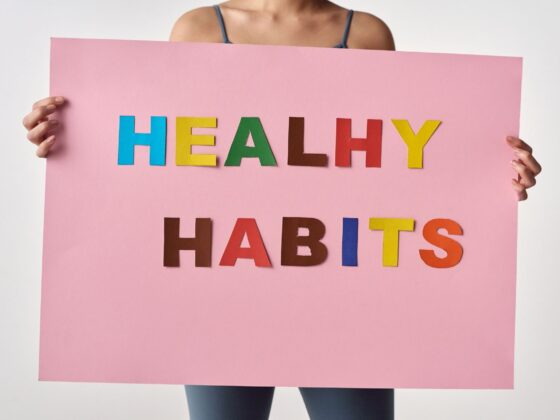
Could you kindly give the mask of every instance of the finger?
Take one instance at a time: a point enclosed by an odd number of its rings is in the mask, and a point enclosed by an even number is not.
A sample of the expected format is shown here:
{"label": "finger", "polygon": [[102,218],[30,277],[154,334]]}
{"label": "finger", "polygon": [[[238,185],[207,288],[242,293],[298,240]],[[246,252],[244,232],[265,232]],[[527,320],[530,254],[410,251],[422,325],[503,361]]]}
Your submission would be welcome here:
{"label": "finger", "polygon": [[55,141],[55,137],[56,136],[52,135],[46,139],[39,144],[36,150],[36,155],[41,158],[46,158]]}
{"label": "finger", "polygon": [[51,119],[53,120],[47,120],[40,123],[36,126],[30,130],[28,132],[27,136],[28,140],[37,145],[42,142],[46,135],[51,131],[55,129],[60,125],[57,120]]}
{"label": "finger", "polygon": [[44,98],[34,103],[32,107],[34,109],[41,106],[46,106],[50,104],[61,105],[65,103],[65,98],[61,96],[51,96]]}
{"label": "finger", "polygon": [[533,172],[528,169],[524,164],[516,160],[511,161],[512,166],[518,173],[520,177],[520,183],[527,188],[533,187],[537,183]]}
{"label": "finger", "polygon": [[518,156],[522,163],[526,166],[532,171],[534,175],[538,175],[542,170],[541,166],[536,160],[531,153],[526,150],[519,148],[514,148],[514,153]]}
{"label": "finger", "polygon": [[519,183],[519,181],[515,179],[512,179],[512,185],[514,189],[516,192],[518,199],[518,201],[522,201],[526,199],[527,199],[528,195],[525,187]]}
{"label": "finger", "polygon": [[24,117],[23,122],[24,127],[29,130],[31,129],[46,119],[47,119],[48,115],[52,114],[58,107],[54,104],[48,104],[50,105],[40,106],[35,108],[28,114]]}
{"label": "finger", "polygon": [[516,137],[512,136],[508,136],[506,139],[508,143],[510,146],[520,148],[532,153],[532,148],[526,143],[522,140]]}

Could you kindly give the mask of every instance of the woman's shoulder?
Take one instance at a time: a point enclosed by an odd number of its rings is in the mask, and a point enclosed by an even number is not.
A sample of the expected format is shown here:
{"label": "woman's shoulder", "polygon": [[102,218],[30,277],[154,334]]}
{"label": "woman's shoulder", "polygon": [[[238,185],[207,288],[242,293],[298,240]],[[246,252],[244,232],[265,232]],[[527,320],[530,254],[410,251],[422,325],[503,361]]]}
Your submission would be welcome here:
{"label": "woman's shoulder", "polygon": [[216,13],[213,6],[205,6],[196,8],[188,11],[179,17],[174,24],[170,36],[170,41],[210,42],[222,42],[220,29]]}
{"label": "woman's shoulder", "polygon": [[378,17],[370,13],[361,11],[354,11],[348,41],[349,48],[384,50],[395,50],[394,40],[390,29],[384,21]]}

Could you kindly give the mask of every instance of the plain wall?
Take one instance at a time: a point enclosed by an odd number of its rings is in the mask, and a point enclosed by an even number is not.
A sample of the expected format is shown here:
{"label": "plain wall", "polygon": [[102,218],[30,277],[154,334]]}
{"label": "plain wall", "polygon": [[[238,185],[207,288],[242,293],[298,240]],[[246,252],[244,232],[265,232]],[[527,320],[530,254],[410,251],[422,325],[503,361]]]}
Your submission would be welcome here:
{"label": "plain wall", "polygon": [[[0,419],[107,419],[188,419],[183,387],[177,386],[37,382],[44,180],[45,162],[34,157],[34,147],[26,140],[21,121],[34,101],[48,95],[49,37],[66,37],[167,40],[173,21],[186,10],[209,3],[200,1],[94,0],[1,0],[0,21],[1,64],[0,69],[1,136],[0,173]],[[557,262],[560,208],[560,173],[555,162],[560,153],[560,137],[556,125],[560,119],[560,26],[557,22],[560,11],[558,0],[472,0],[468,2],[448,0],[381,0],[377,1],[345,1],[344,6],[377,14],[391,26],[398,50],[523,56],[524,60],[521,136],[531,144],[544,169],[528,201],[519,204],[518,276],[515,390],[494,391],[480,390],[398,390],[396,396],[397,419],[476,419],[507,420],[552,419],[559,410],[560,338],[560,279]],[[307,415],[297,389],[277,388],[270,419],[306,419]],[[477,171],[477,162],[472,162],[472,170]]]}

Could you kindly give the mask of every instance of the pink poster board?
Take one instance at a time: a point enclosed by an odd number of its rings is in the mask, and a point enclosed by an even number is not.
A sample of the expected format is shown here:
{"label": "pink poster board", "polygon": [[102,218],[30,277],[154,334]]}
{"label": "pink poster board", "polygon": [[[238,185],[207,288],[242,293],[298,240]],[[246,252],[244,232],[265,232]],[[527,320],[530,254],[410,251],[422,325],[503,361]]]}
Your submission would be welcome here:
{"label": "pink poster board", "polygon": [[[52,39],[51,94],[67,96],[57,148],[47,163],[39,376],[41,380],[184,384],[426,388],[512,388],[513,382],[517,201],[511,186],[511,151],[504,138],[518,133],[522,61],[518,58],[297,47],[66,39]],[[282,230],[284,217],[316,218],[325,225],[326,261],[314,266],[290,266],[281,264]],[[181,237],[194,237],[196,218],[210,218],[213,225],[211,267],[196,267],[194,251],[180,251],[180,267],[164,267],[164,218],[180,218]],[[150,116],[167,117],[166,164],[149,165],[149,147],[135,146],[135,165],[118,165],[120,116],[135,116],[137,132],[150,132]],[[354,150],[350,168],[335,165],[337,118],[352,119],[352,137],[365,137],[368,118],[383,121],[381,167],[366,167],[366,152]],[[192,153],[217,155],[217,167],[176,165],[176,117],[216,117],[217,128],[194,128],[192,133],[214,135],[215,146],[193,146]],[[239,166],[224,166],[242,117],[259,117],[277,164],[263,167],[256,158],[244,158]],[[253,259],[239,258],[233,267],[219,264],[238,218],[254,218],[272,267],[256,267]],[[462,236],[447,235],[462,246],[461,261],[449,268],[430,267],[419,255],[419,249],[434,250],[438,259],[446,254],[424,238],[423,227],[434,218],[450,218],[462,227]],[[408,148],[393,123],[394,119],[407,120],[416,133],[427,119],[442,122],[424,148],[422,168],[408,168]],[[305,152],[328,154],[327,167],[288,166],[289,117],[305,117]],[[383,231],[369,229],[369,218],[412,218],[415,230],[399,232],[398,266],[383,265]],[[342,265],[343,218],[358,218],[357,266]]]}

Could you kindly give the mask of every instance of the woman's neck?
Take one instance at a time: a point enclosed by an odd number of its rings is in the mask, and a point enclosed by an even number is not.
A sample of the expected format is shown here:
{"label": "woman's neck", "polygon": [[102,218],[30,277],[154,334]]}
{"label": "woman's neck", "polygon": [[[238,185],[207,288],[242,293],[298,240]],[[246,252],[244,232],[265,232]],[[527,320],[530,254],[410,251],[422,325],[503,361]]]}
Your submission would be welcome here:
{"label": "woman's neck", "polygon": [[299,14],[303,12],[312,12],[325,7],[330,3],[328,0],[231,0],[230,4],[267,12],[273,14],[282,14],[286,15],[295,14]]}

